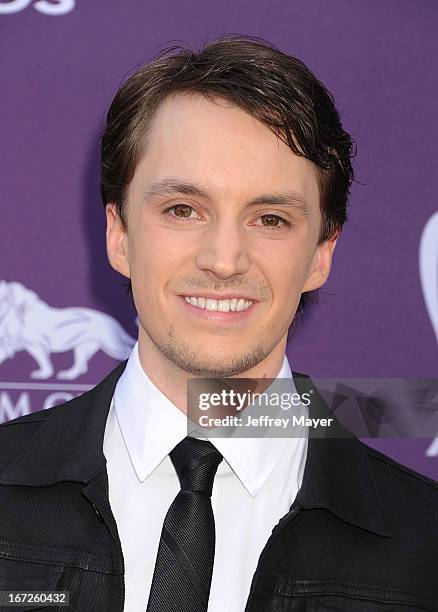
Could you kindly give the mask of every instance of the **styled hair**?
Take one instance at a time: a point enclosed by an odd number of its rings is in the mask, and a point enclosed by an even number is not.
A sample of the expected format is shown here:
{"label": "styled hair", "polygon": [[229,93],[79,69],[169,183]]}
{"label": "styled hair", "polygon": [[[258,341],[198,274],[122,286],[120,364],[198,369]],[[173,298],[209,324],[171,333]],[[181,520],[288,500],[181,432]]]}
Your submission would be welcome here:
{"label": "styled hair", "polygon": [[[281,51],[261,38],[230,34],[203,45],[199,51],[182,44],[166,48],[126,80],[115,95],[107,114],[107,121],[101,139],[101,193],[104,205],[114,202],[122,223],[126,227],[125,209],[127,188],[134,175],[136,167],[147,146],[147,135],[160,104],[169,96],[178,93],[198,93],[210,99],[219,97],[232,103],[269,127],[296,155],[303,156],[315,164],[320,194],[321,226],[318,244],[334,238],[347,220],[347,208],[350,189],[354,176],[351,160],[355,154],[355,145],[350,135],[344,130],[331,93],[300,60]],[[302,294],[297,311],[299,316],[308,302],[316,303],[320,298],[317,290]]]}

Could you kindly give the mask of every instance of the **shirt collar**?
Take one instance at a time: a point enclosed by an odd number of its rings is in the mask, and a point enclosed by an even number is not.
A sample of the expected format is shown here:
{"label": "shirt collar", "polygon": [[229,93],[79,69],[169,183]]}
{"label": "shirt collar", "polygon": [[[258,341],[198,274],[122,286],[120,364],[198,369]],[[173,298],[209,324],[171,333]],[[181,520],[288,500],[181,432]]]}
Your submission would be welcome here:
{"label": "shirt collar", "polygon": [[116,386],[113,400],[116,415],[125,444],[138,479],[142,482],[149,476],[170,452],[187,434],[187,421],[185,415],[162,393],[145,372],[140,361],[138,351],[138,343],[136,343],[129,358],[125,369]]}
{"label": "shirt collar", "polygon": [[[137,343],[133,349],[125,370],[117,383],[114,395],[114,408],[123,438],[138,480],[143,483],[170,452],[187,434],[187,420],[185,414],[162,393],[147,375],[140,362]],[[219,466],[218,475],[225,473],[231,468],[250,494],[255,496],[270,476],[287,446],[294,445],[297,449],[301,446],[299,438],[260,437],[254,438],[230,437],[232,438],[212,438],[211,441],[223,456],[225,461]],[[296,392],[288,359],[285,354],[281,368],[276,378],[288,378],[292,387],[291,392]]]}

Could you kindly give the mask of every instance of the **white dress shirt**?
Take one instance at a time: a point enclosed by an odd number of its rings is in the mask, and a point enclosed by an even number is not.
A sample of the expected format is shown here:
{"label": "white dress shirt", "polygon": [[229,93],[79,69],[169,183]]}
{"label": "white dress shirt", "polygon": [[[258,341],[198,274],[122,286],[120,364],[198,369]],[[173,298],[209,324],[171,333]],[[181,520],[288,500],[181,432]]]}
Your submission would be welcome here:
{"label": "white dress shirt", "polygon": [[[104,438],[104,453],[107,460],[110,504],[117,524],[125,563],[125,601],[124,612],[145,612],[147,604],[163,522],[168,509],[180,489],[179,481],[169,456],[170,451],[187,435],[187,417],[157,387],[149,378],[140,363],[137,344],[134,348],[124,371],[117,384],[107,420]],[[259,557],[275,525],[289,510],[301,485],[307,451],[307,434],[300,438],[211,438],[212,442],[224,457],[218,469],[214,482],[212,500],[216,531],[216,546],[208,612],[243,612]],[[277,378],[293,378],[286,355]],[[292,392],[297,392],[292,380]]]}

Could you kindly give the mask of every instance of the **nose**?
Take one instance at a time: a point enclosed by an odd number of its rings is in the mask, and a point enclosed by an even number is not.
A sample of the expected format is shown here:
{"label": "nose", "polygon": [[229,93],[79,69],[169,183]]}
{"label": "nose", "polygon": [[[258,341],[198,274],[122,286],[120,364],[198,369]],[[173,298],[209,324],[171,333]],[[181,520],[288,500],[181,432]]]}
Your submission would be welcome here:
{"label": "nose", "polygon": [[244,229],[238,225],[236,221],[232,221],[224,219],[212,225],[209,230],[203,233],[201,239],[202,242],[196,256],[196,264],[199,269],[213,273],[217,277],[225,279],[237,275],[245,274],[248,270],[250,266],[250,259],[247,245],[244,234]]}

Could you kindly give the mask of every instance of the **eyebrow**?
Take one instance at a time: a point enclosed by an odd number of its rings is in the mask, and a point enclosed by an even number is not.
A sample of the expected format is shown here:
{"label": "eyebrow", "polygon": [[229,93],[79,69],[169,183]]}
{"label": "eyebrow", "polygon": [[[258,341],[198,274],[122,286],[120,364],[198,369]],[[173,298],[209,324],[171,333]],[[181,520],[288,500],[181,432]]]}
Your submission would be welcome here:
{"label": "eyebrow", "polygon": [[[210,195],[204,190],[195,184],[171,178],[165,178],[149,186],[144,195],[145,199],[161,196],[166,196],[174,194],[183,194],[208,199],[212,199]],[[249,201],[247,204],[251,206],[265,204],[273,205],[291,209],[299,213],[306,218],[309,214],[309,210],[306,202],[301,195],[293,191],[276,193],[269,193],[263,194]]]}

